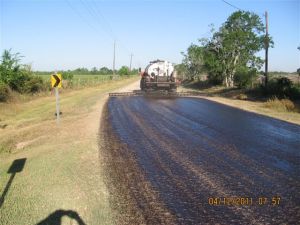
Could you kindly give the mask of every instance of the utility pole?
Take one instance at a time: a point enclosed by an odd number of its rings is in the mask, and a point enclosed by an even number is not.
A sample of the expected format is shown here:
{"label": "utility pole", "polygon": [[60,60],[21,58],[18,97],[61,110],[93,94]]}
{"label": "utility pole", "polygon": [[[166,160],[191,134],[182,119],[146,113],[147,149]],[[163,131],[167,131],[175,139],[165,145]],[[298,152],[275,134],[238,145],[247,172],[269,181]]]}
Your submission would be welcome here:
{"label": "utility pole", "polygon": [[129,70],[131,73],[132,60],[133,54],[131,54],[130,57],[130,65]]}
{"label": "utility pole", "polygon": [[266,30],[265,41],[265,86],[267,86],[268,82],[268,52],[269,44],[268,29],[268,13],[266,10],[265,15]]}
{"label": "utility pole", "polygon": [[113,61],[113,75],[115,75],[115,49],[116,41],[114,41],[114,48]]}

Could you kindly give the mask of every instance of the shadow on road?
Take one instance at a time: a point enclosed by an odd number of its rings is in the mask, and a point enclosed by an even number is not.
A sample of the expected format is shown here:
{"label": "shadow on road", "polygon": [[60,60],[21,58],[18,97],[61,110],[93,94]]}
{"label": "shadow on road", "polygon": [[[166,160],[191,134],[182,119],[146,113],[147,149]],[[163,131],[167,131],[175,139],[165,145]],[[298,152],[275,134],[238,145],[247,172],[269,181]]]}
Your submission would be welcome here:
{"label": "shadow on road", "polygon": [[4,203],[5,197],[11,185],[16,174],[17,173],[21,172],[23,170],[26,160],[26,158],[20,158],[22,159],[18,159],[14,160],[7,173],[11,173],[10,179],[9,180],[5,187],[3,192],[0,198],[0,209]]}
{"label": "shadow on road", "polygon": [[[84,221],[81,218],[78,213],[72,210],[65,210],[59,209],[61,210],[57,210],[51,214],[46,218],[35,225],[61,225],[62,223],[62,218],[65,216],[69,217],[71,219],[76,221],[78,225],[86,225]],[[74,224],[72,223],[71,223],[69,224]]]}

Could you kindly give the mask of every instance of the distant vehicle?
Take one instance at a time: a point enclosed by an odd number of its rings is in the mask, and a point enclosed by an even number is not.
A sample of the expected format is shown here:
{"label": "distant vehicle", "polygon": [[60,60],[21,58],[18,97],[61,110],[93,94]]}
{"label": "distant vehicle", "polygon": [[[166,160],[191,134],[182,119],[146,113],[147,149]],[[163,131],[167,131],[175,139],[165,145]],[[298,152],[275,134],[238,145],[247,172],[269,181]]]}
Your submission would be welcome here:
{"label": "distant vehicle", "polygon": [[176,91],[177,87],[176,75],[173,64],[167,61],[161,60],[154,60],[156,61],[151,61],[149,65],[145,68],[145,71],[141,73],[141,77],[140,86],[141,90],[145,91],[166,90],[170,92]]}

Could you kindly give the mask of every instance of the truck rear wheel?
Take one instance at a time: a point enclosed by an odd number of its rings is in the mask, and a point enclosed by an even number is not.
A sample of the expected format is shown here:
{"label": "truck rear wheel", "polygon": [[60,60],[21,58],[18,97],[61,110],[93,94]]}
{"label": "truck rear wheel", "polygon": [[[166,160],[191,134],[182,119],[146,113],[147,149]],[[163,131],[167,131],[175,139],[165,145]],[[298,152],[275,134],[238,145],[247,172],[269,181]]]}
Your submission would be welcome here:
{"label": "truck rear wheel", "polygon": [[140,84],[140,89],[143,90],[145,89],[145,81],[144,80],[146,79],[142,78],[141,77]]}

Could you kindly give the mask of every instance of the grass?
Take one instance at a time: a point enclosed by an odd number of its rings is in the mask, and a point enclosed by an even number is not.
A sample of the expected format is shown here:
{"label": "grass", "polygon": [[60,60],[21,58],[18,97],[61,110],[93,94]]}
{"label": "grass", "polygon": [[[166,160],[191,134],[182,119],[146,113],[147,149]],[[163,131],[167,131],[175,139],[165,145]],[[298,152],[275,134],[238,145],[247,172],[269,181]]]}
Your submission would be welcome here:
{"label": "grass", "polygon": [[288,112],[295,112],[296,110],[295,104],[290,100],[288,99],[279,99],[276,97],[269,99],[268,101],[264,103],[265,107],[273,109],[277,111]]}
{"label": "grass", "polygon": [[[75,74],[73,77],[74,80],[83,79],[97,79],[95,80],[99,79],[99,81],[102,77],[104,81],[105,79],[109,80],[109,77],[113,76],[111,75],[99,75],[83,74],[79,74],[81,75]],[[50,83],[50,75],[44,75],[34,74],[39,77],[40,77],[45,81]]]}
{"label": "grass", "polygon": [[[90,86],[94,86],[102,83],[107,82],[113,79],[116,80],[124,79],[124,77],[117,75],[96,75],[86,74],[82,74],[80,75],[74,75],[72,81],[72,87],[74,88],[78,88]],[[35,75],[41,77],[47,84],[48,82],[50,87],[50,75]],[[67,86],[71,86],[68,84],[67,85],[67,81],[63,81],[63,85]]]}
{"label": "grass", "polygon": [[[133,77],[125,80],[111,81],[99,85],[78,90],[71,90],[61,93],[61,111],[63,112],[60,125],[56,125],[54,114],[55,110],[55,99],[53,95],[34,98],[29,100],[0,105],[0,124],[6,124],[6,128],[0,128],[0,143],[2,147],[0,155],[0,196],[2,195],[11,175],[7,171],[14,160],[21,158],[27,158],[23,171],[17,173],[5,197],[4,202],[0,209],[0,224],[35,224],[44,219],[57,210],[72,210],[78,214],[86,224],[114,224],[114,213],[109,205],[108,194],[104,181],[104,172],[101,163],[101,155],[99,151],[97,135],[99,127],[101,106],[104,101],[107,92],[133,82],[138,77]],[[62,224],[73,224],[69,216],[64,216]]]}
{"label": "grass", "polygon": [[[62,93],[73,91],[76,89],[81,89],[89,87],[95,87],[102,84],[106,84],[113,80],[115,81],[119,81],[133,77],[137,77],[137,75],[124,76],[102,75],[74,75],[73,82],[72,80],[72,85],[68,84],[68,80],[63,80],[63,88],[59,90]],[[50,75],[36,75],[34,76],[38,76],[43,79],[46,86],[46,91],[42,91],[37,93],[31,94],[22,94],[12,91],[9,102],[13,104],[8,105],[0,102],[0,113],[6,113],[7,109],[9,111],[13,111],[12,108],[18,111],[17,104],[15,103],[23,103],[27,101],[30,101],[37,98],[49,96],[50,97],[54,95],[54,91],[50,85]],[[0,117],[0,129],[1,127],[1,115]],[[1,110],[1,106],[3,106],[4,110]]]}

